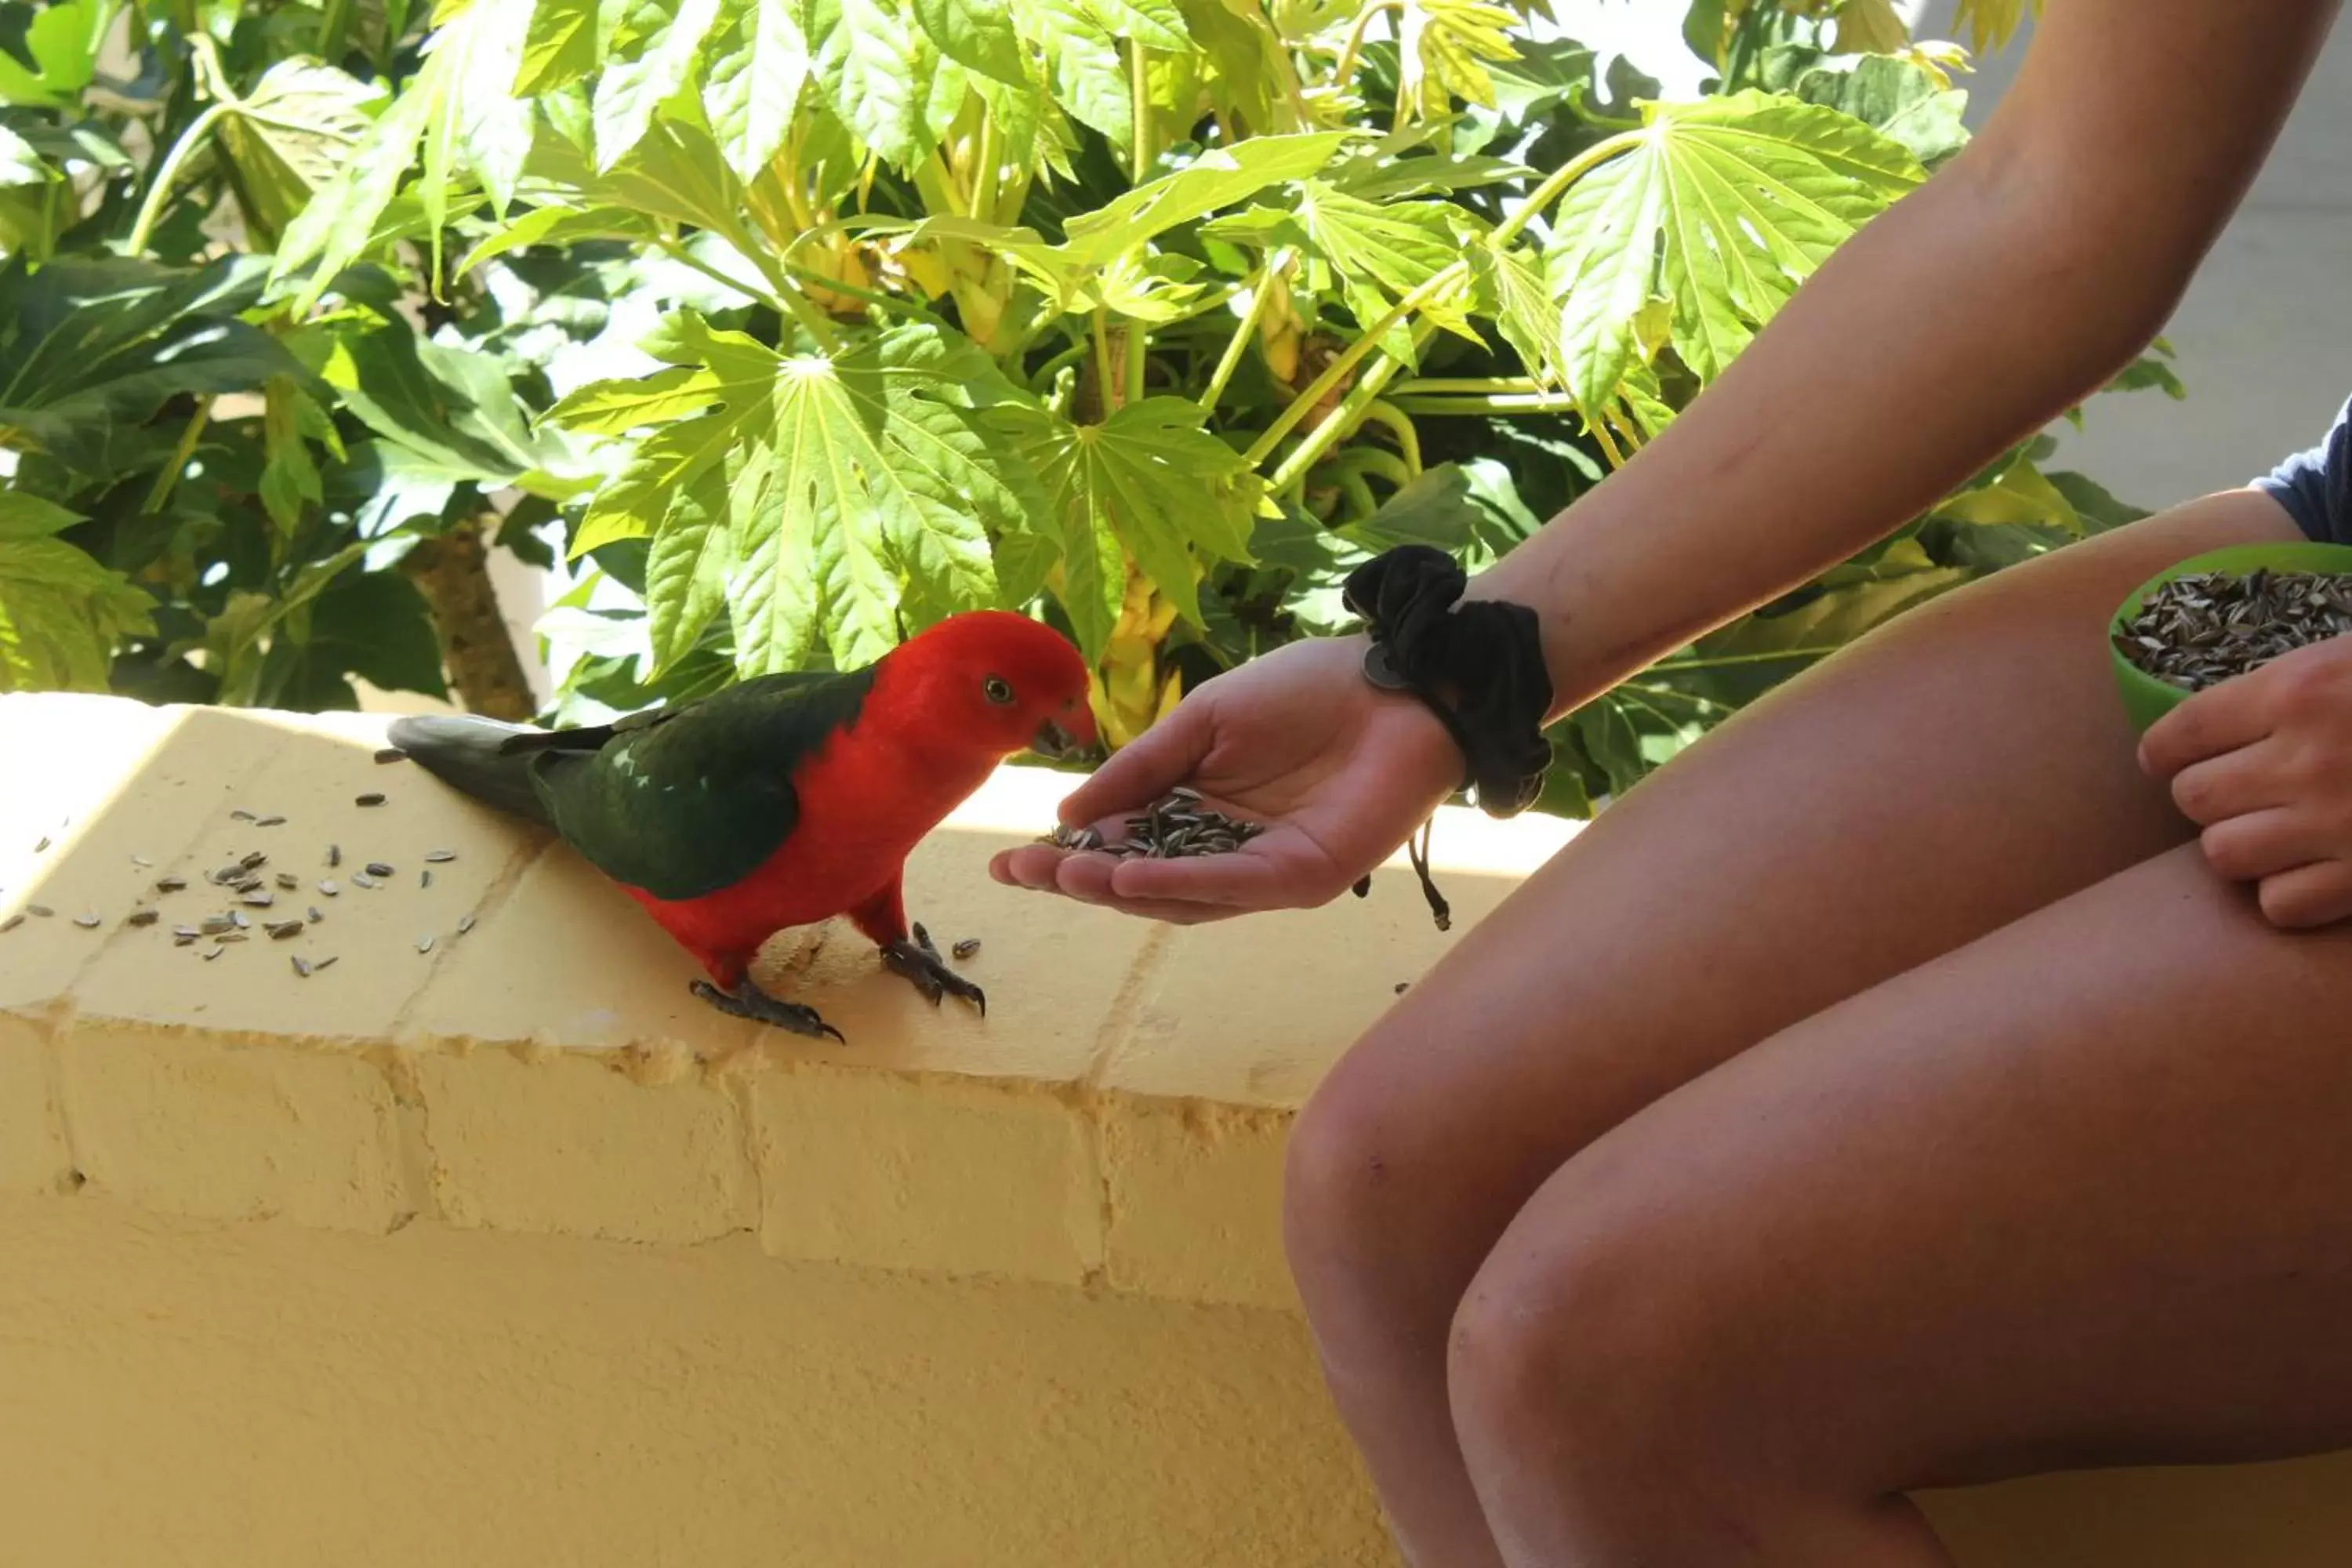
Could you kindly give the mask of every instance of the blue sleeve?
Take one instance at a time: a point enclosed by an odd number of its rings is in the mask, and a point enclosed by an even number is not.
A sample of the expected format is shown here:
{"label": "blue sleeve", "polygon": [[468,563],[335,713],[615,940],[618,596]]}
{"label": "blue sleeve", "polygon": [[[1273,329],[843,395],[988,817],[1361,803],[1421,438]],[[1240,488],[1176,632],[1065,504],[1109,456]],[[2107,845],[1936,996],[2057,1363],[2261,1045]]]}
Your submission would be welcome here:
{"label": "blue sleeve", "polygon": [[2352,543],[2352,401],[2348,401],[2321,444],[2287,458],[2253,484],[2278,501],[2309,538],[2318,542]]}

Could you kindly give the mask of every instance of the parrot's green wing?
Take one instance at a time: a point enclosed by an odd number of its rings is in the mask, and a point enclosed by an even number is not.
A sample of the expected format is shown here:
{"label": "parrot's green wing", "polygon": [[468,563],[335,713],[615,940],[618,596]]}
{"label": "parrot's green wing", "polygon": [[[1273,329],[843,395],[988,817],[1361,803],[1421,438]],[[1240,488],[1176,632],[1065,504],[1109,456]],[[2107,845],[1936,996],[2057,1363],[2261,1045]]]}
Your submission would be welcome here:
{"label": "parrot's green wing", "polygon": [[688,704],[631,716],[606,726],[558,731],[517,733],[504,743],[507,753],[527,752],[533,788],[560,835],[608,877],[671,901],[725,889],[754,871],[782,846],[800,818],[793,773],[830,736],[855,724],[875,674],[869,669],[845,673],[782,674],[754,678]]}

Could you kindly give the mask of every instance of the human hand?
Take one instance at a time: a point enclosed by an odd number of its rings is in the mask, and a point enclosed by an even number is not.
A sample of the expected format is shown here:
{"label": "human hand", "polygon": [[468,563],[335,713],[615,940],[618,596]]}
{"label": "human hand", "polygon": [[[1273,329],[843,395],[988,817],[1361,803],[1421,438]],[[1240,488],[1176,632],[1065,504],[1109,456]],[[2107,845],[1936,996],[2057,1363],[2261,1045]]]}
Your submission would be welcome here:
{"label": "human hand", "polygon": [[1360,673],[1365,640],[1353,636],[1294,642],[1204,683],[1142,736],[1118,752],[1064,802],[1059,816],[1070,826],[1096,825],[1108,840],[1124,837],[1123,821],[1179,784],[1199,790],[1209,806],[1266,826],[1232,853],[1163,860],[1125,858],[1039,844],[1000,852],[990,869],[996,880],[1183,924],[1257,910],[1316,906],[1337,897],[1392,853],[1462,780],[1464,760],[1444,727],[1417,699],[1373,688]]}
{"label": "human hand", "polygon": [[2352,915],[2352,636],[2307,647],[2190,696],[2147,731],[2139,747],[2140,764],[2154,777],[2168,782],[2178,806],[2202,828],[2200,845],[2210,866],[2227,879],[2258,883],[2260,907],[2271,923],[2284,928],[2319,927]]}

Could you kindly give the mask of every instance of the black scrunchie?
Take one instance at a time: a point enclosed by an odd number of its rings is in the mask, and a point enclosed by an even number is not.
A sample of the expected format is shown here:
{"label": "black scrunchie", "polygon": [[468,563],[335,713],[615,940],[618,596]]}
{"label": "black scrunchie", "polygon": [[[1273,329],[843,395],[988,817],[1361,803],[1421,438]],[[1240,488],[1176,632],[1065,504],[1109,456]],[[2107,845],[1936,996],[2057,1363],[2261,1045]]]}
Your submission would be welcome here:
{"label": "black scrunchie", "polygon": [[1554,693],[1542,652],[1539,619],[1527,605],[1500,601],[1462,601],[1468,576],[1450,554],[1430,546],[1406,545],[1387,552],[1356,568],[1343,584],[1343,603],[1365,622],[1372,645],[1364,663],[1367,678],[1383,688],[1412,691],[1437,715],[1465,756],[1465,780],[1481,809],[1496,819],[1515,816],[1536,801],[1551,760],[1551,747],[1540,730]]}

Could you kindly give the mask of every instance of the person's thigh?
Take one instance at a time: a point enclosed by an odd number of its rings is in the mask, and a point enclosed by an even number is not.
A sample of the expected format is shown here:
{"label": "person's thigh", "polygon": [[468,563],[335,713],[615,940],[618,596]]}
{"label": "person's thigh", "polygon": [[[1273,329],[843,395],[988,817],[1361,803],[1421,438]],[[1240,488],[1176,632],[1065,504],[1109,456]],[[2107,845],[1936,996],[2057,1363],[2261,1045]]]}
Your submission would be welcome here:
{"label": "person's thigh", "polygon": [[[2135,765],[2135,742],[2113,683],[2105,626],[2120,597],[2158,569],[2209,547],[2296,535],[2280,508],[2261,494],[2232,491],[2082,542],[1926,605],[1756,704],[1613,805],[1447,954],[1331,1072],[1294,1132],[1287,1218],[1295,1266],[1327,1358],[1392,1351],[1398,1315],[1384,1310],[1360,1320],[1327,1279],[1402,1271],[1402,1291],[1450,1306],[1495,1237],[1538,1185],[1580,1148],[1661,1096],[1780,1029],[2185,840],[2192,830]],[[1412,1338],[1442,1347],[1444,1316],[1406,1307]]]}
{"label": "person's thigh", "polygon": [[[1672,1456],[1689,1474],[1719,1477],[1726,1528],[1741,1528],[1742,1490],[1763,1510],[1832,1489],[1853,1500],[2066,1466],[2278,1458],[2352,1442],[2352,926],[2289,934],[2266,924],[2245,889],[2219,881],[2189,846],[2168,852],[1796,1025],[1659,1101],[1579,1153],[1520,1211],[1476,1277],[1454,1325],[1454,1394],[1466,1454],[1498,1528],[1541,1546],[1549,1510],[1588,1483]],[[1578,1429],[1608,1431],[1612,1451],[1580,1451]],[[1553,1529],[1591,1531],[1563,1510]]]}

